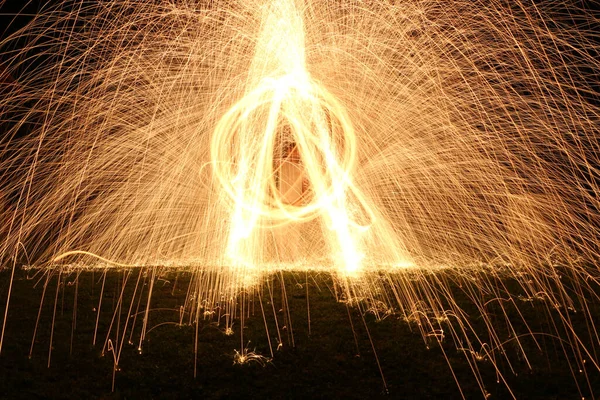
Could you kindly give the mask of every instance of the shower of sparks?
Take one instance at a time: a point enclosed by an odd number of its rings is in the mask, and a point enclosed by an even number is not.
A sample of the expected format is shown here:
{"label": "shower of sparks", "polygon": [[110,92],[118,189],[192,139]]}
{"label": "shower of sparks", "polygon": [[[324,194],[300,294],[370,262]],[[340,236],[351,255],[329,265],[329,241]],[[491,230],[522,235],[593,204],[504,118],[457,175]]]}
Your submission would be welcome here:
{"label": "shower of sparks", "polygon": [[[593,79],[598,77],[598,19],[570,2],[556,1],[544,7],[522,1],[359,1],[284,0],[206,1],[195,0],[64,2],[40,11],[30,24],[2,42],[5,70],[16,78],[0,91],[2,194],[5,200],[0,255],[6,266],[32,262],[54,272],[68,263],[150,267],[169,266],[191,268],[196,274],[190,285],[190,322],[210,315],[228,298],[226,330],[231,331],[235,316],[244,319],[244,297],[263,293],[267,276],[278,271],[311,269],[333,273],[341,298],[383,317],[391,310],[418,322],[423,335],[450,336],[474,363],[489,349],[503,348],[491,325],[489,338],[472,337],[467,315],[457,305],[448,288],[450,281],[458,282],[486,320],[486,302],[512,296],[496,277],[514,277],[528,298],[543,298],[549,307],[557,308],[556,325],[569,327],[567,308],[579,305],[597,277],[600,146],[600,99]],[[595,365],[595,358],[577,337],[565,338]],[[562,284],[560,274],[567,272],[570,284]]]}
{"label": "shower of sparks", "polygon": [[[318,219],[322,226],[310,234],[323,242],[329,264],[344,273],[355,274],[361,270],[366,251],[371,254],[371,264],[405,262],[404,251],[400,252],[396,233],[376,217],[375,206],[353,181],[357,155],[357,140],[350,116],[336,98],[307,71],[303,17],[293,1],[277,1],[264,8],[250,69],[243,88],[244,97],[231,107],[217,123],[211,141],[211,160],[214,174],[230,203],[226,254],[228,263],[244,265],[251,269],[270,261],[296,263],[301,254],[297,248],[300,237],[292,232],[300,229],[300,225]],[[302,199],[299,192],[295,199],[280,188],[286,178],[302,185],[304,179],[311,191],[310,198]],[[295,148],[297,160],[291,161],[282,149],[285,144]],[[286,172],[285,164],[297,163],[296,171]],[[269,246],[266,236],[270,233],[275,236],[276,243]]]}

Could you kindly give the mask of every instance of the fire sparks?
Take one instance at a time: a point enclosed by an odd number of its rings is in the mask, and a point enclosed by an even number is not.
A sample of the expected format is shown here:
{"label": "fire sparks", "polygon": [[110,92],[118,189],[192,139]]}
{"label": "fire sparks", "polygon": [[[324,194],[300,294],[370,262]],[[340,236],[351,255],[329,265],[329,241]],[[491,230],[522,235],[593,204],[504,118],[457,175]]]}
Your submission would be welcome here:
{"label": "fire sparks", "polygon": [[[419,1],[393,2],[271,0],[233,1],[109,1],[91,6],[81,1],[65,1],[35,17],[30,24],[1,43],[8,71],[17,77],[10,90],[0,92],[0,110],[6,131],[0,141],[5,226],[0,247],[3,262],[14,267],[26,258],[53,271],[65,262],[106,263],[116,267],[165,265],[192,268],[197,273],[189,303],[190,315],[225,315],[230,330],[243,292],[264,291],[266,276],[285,269],[313,269],[334,274],[344,301],[362,301],[365,310],[394,309],[419,325],[424,337],[451,337],[478,357],[488,358],[479,350],[503,346],[491,329],[491,343],[463,343],[471,328],[447,289],[447,280],[460,281],[486,318],[481,293],[498,300],[511,295],[494,280],[499,276],[514,278],[527,297],[542,293],[550,305],[571,306],[597,278],[599,208],[599,93],[589,80],[600,68],[597,40],[589,26],[598,27],[598,19],[564,2],[546,10],[525,2]],[[571,292],[560,280],[557,265],[565,267],[576,290]],[[586,23],[567,22],[568,12],[581,14]],[[562,313],[558,323],[570,324]],[[17,53],[9,50],[24,42]]]}

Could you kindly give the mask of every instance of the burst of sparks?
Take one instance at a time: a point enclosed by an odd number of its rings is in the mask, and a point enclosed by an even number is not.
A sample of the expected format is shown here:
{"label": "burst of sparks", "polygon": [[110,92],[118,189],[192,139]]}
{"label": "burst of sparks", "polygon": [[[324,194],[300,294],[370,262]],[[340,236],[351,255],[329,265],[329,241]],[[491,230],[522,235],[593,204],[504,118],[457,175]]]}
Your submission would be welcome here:
{"label": "burst of sparks", "polygon": [[[448,280],[459,281],[485,318],[485,301],[500,301],[509,295],[496,276],[514,277],[529,298],[543,296],[551,307],[577,304],[596,279],[598,258],[599,94],[591,79],[599,72],[597,18],[563,0],[542,8],[528,2],[418,0],[399,2],[353,0],[337,2],[303,0],[199,1],[101,1],[94,4],[72,0],[44,10],[27,26],[2,42],[6,68],[17,80],[0,93],[0,112],[5,132],[0,142],[5,225],[0,250],[5,265],[30,259],[51,269],[67,261],[87,263],[99,261],[120,267],[165,265],[191,268],[197,273],[190,287],[190,318],[219,314],[230,331],[234,318],[245,315],[236,299],[263,289],[266,275],[283,269],[331,271],[345,300],[364,304],[364,309],[384,317],[393,309],[419,324],[424,337],[452,337],[478,359],[489,357],[487,349],[503,346],[490,326],[491,344],[467,338],[472,327],[448,290]],[[576,290],[561,283],[557,265],[564,266]],[[292,199],[282,188],[287,184],[299,192]],[[568,316],[559,310],[558,324],[569,325]],[[580,21],[567,21],[567,15],[580,15]]]}

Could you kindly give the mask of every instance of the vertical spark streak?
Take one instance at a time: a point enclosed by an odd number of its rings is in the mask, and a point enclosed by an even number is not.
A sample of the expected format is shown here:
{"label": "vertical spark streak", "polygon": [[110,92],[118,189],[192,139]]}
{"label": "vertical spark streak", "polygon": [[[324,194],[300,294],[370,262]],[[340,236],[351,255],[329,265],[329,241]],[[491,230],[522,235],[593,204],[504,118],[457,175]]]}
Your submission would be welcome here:
{"label": "vertical spark streak", "polygon": [[[299,222],[321,218],[325,227],[323,234],[331,253],[330,257],[341,273],[355,276],[362,268],[363,252],[370,250],[361,236],[377,222],[371,201],[355,186],[353,177],[356,159],[356,139],[351,120],[341,103],[315,80],[306,69],[304,24],[302,12],[294,0],[276,0],[264,6],[261,28],[248,77],[245,94],[220,120],[212,136],[211,155],[216,177],[228,195],[227,201],[231,202],[227,255],[233,264],[241,264],[249,268],[264,261],[263,256],[265,227],[289,226],[294,230]],[[286,204],[275,182],[275,149],[286,141],[297,147],[312,195],[310,201],[299,204]],[[355,222],[351,208],[362,215],[367,222],[364,227]],[[278,135],[281,125],[289,127],[288,135]],[[388,230],[381,235],[393,239],[394,233]],[[403,255],[394,262],[405,261],[407,256]],[[298,263],[298,259],[288,259],[288,263]],[[400,253],[394,244],[390,251]]]}

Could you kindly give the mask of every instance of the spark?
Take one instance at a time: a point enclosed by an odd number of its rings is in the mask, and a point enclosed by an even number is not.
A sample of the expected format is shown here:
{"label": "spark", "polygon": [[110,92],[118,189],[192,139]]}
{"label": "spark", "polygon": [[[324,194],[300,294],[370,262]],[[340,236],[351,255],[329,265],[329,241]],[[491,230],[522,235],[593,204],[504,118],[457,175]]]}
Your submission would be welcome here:
{"label": "spark", "polygon": [[258,364],[264,367],[271,361],[271,359],[256,353],[255,351],[251,351],[245,348],[240,352],[234,350],[235,354],[234,355],[234,360],[233,364],[235,365],[237,364],[242,365],[254,363]]}

